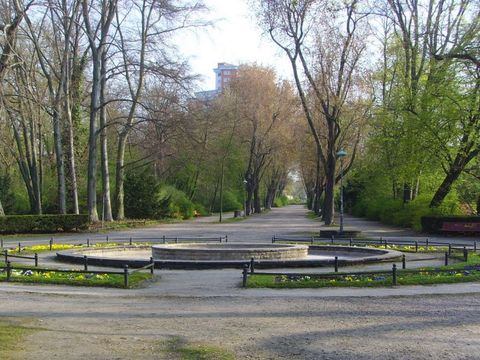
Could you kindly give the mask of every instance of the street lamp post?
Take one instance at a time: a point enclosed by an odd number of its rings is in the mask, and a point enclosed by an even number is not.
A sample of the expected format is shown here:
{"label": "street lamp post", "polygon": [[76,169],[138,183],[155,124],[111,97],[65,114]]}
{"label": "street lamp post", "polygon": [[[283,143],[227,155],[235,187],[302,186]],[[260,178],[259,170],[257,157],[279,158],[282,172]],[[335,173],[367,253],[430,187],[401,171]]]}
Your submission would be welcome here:
{"label": "street lamp post", "polygon": [[247,213],[246,209],[247,211],[246,198],[246,188],[247,180],[244,179],[243,182],[244,186],[243,191],[243,197],[244,213],[244,217],[248,216],[247,215]]}
{"label": "street lamp post", "polygon": [[343,159],[347,154],[345,150],[341,149],[336,153],[337,156],[340,160],[340,213],[340,223],[339,234],[343,236],[344,228],[344,203],[343,182]]}

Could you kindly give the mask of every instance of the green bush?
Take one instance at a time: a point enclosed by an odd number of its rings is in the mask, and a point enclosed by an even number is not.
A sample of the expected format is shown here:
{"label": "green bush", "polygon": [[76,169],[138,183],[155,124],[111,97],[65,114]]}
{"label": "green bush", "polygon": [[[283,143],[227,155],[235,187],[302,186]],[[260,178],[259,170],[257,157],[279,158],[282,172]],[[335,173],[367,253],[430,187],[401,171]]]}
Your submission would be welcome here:
{"label": "green bush", "polygon": [[63,231],[71,231],[75,229],[84,229],[88,227],[89,220],[88,219],[88,215],[79,215],[70,214],[66,215],[12,215],[0,217],[0,233],[41,233]]}
{"label": "green bush", "polygon": [[289,203],[288,197],[285,195],[280,195],[282,196],[277,196],[274,200],[273,206],[276,207],[280,207],[287,206]]}
{"label": "green bush", "polygon": [[[232,211],[242,209],[243,207],[241,202],[239,202],[234,192],[228,191],[224,191],[223,196],[223,211]],[[215,203],[214,210],[216,212],[220,211],[220,196],[218,195]]]}
{"label": "green bush", "polygon": [[151,175],[145,172],[141,173],[127,173],[124,184],[125,200],[125,214],[127,218],[145,219],[149,218],[152,219],[159,218],[158,214],[161,213],[161,209],[167,205],[163,204],[156,195],[160,189],[160,186],[155,178]]}
{"label": "green bush", "polygon": [[195,206],[192,201],[188,198],[186,194],[172,186],[166,185],[162,186],[157,196],[158,200],[164,204],[161,215],[163,217],[176,218],[180,219],[181,218],[185,219],[192,218],[194,214]]}
{"label": "green bush", "polygon": [[456,215],[461,213],[454,195],[447,197],[441,206],[437,208],[429,208],[431,194],[427,194],[420,196],[415,200],[405,203],[400,199],[394,199],[379,195],[378,197],[368,196],[363,196],[359,198],[357,202],[352,208],[352,213],[357,216],[363,216],[373,220],[378,220],[384,223],[394,225],[405,227],[411,227],[417,230],[421,230],[421,220],[422,216],[435,215]]}

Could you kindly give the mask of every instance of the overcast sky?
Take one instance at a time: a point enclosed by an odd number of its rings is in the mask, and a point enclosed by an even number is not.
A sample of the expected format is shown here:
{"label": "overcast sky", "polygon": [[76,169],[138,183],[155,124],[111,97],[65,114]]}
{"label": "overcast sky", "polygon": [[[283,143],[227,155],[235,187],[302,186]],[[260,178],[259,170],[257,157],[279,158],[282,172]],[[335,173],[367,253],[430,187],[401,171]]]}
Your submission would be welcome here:
{"label": "overcast sky", "polygon": [[288,61],[285,57],[270,40],[267,36],[262,36],[262,30],[257,26],[246,0],[203,0],[210,9],[210,13],[205,18],[215,21],[215,27],[196,31],[181,38],[178,45],[181,52],[190,59],[190,63],[194,72],[202,75],[203,80],[199,85],[201,90],[215,89],[213,68],[215,68],[218,62],[226,62],[234,64],[257,62],[262,65],[273,66],[282,78],[290,78],[290,71]]}

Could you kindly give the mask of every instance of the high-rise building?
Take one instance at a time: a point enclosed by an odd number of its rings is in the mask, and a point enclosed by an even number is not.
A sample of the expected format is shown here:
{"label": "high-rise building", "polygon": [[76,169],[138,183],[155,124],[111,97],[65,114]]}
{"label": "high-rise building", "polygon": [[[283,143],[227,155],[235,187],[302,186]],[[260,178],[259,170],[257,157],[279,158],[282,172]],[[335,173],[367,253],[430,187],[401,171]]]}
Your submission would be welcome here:
{"label": "high-rise building", "polygon": [[210,100],[214,98],[222,92],[230,81],[236,76],[238,70],[238,66],[222,62],[217,64],[217,68],[213,69],[215,73],[215,90],[211,90],[198,92],[195,93],[197,99],[204,101]]}
{"label": "high-rise building", "polygon": [[222,92],[225,87],[231,80],[233,78],[236,76],[238,70],[238,66],[226,63],[218,63],[218,67],[213,70],[215,72],[216,76],[216,89],[219,93]]}

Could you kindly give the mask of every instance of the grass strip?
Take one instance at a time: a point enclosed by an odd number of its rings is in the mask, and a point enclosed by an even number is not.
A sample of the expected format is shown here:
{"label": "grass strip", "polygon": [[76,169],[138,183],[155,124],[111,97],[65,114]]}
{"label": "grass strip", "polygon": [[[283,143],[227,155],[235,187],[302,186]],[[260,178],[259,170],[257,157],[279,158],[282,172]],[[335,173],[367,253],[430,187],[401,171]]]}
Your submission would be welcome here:
{"label": "grass strip", "polygon": [[178,358],[184,360],[234,360],[235,358],[233,354],[225,350],[215,346],[203,344],[190,344],[177,337],[170,340],[166,341],[164,347],[161,351],[166,353],[173,358]]}
{"label": "grass strip", "polygon": [[[252,288],[313,288],[336,287],[377,287],[392,286],[392,274],[385,270],[385,274],[361,273],[352,274],[330,273],[315,274],[275,275],[266,275],[254,274],[248,277],[247,282],[247,287]],[[438,267],[425,267],[414,270],[397,270],[397,285],[424,285],[454,283],[472,282],[480,280],[480,256],[476,254],[471,254],[467,262],[462,262],[448,266]]]}
{"label": "grass strip", "polygon": [[[12,270],[10,282],[49,284],[54,284],[80,286],[105,287],[122,288],[124,287],[124,278],[123,274],[105,274],[56,272],[53,268],[51,271],[19,270]],[[145,281],[152,279],[152,275],[150,273],[142,272],[135,272],[130,274],[129,275],[129,288],[137,288]],[[0,281],[6,281],[7,276],[5,270],[0,273]],[[6,265],[0,263],[0,267],[5,266]],[[25,266],[17,266],[22,267],[28,268]]]}

